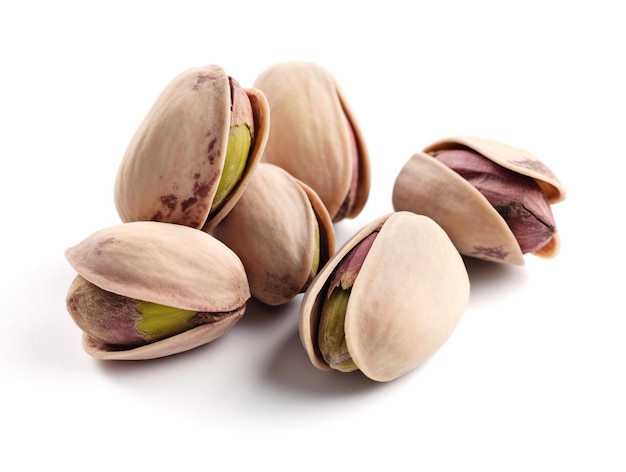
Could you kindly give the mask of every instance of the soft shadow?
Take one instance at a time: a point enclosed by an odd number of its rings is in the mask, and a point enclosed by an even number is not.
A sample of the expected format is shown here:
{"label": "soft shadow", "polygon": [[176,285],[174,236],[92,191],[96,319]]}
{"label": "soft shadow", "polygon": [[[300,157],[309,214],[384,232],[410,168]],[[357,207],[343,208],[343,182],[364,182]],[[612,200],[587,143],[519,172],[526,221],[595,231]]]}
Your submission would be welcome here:
{"label": "soft shadow", "polygon": [[238,326],[254,329],[259,329],[265,327],[269,324],[279,321],[285,317],[297,317],[301,300],[302,294],[299,294],[287,303],[281,305],[275,306],[268,305],[253,298],[247,301],[246,312],[238,323]]}
{"label": "soft shadow", "polygon": [[382,389],[386,383],[375,382],[358,371],[347,373],[335,371],[322,371],[313,366],[302,345],[297,330],[294,330],[278,345],[267,366],[264,377],[268,382],[284,391],[303,397],[327,398],[342,397],[362,394],[375,389]]}
{"label": "soft shadow", "polygon": [[332,397],[358,394],[371,389],[380,384],[369,379],[360,372],[345,373],[336,371],[322,371],[313,366],[306,353],[300,340],[298,328],[299,312],[303,294],[299,294],[287,303],[279,306],[269,306],[252,298],[248,303],[247,313],[239,323],[256,331],[262,331],[268,329],[273,331],[272,340],[274,344],[270,348],[266,369],[261,375],[262,382],[269,384],[270,388],[276,389],[303,397]]}
{"label": "soft shadow", "polygon": [[348,398],[384,389],[388,383],[373,381],[359,371],[347,373],[332,370],[326,371],[316,368],[309,359],[299,337],[299,310],[303,295],[300,294],[286,304],[276,307],[266,305],[253,299],[248,302],[247,314],[239,323],[258,332],[265,330],[271,331],[272,346],[268,346],[267,359],[259,378],[264,389],[299,399],[323,399]]}
{"label": "soft shadow", "polygon": [[216,356],[213,351],[219,351],[225,348],[224,344],[233,340],[229,337],[239,336],[243,333],[258,333],[260,338],[263,330],[271,330],[274,325],[283,322],[285,316],[291,316],[294,307],[290,303],[276,307],[270,306],[251,298],[247,304],[245,314],[232,329],[221,337],[199,347],[173,355],[161,358],[136,361],[98,361],[99,366],[103,372],[116,376],[123,376],[129,373],[133,375],[138,372],[149,372],[156,369],[167,369],[174,365],[196,361],[198,357]]}
{"label": "soft shadow", "polygon": [[[174,403],[180,408],[178,399],[184,397],[189,404],[189,411],[212,418],[222,415],[262,418],[279,416],[284,417],[303,410],[313,411],[319,408],[334,407],[338,401],[350,401],[359,397],[386,392],[392,383],[395,389],[401,379],[387,383],[373,381],[360,372],[347,373],[317,370],[310,361],[300,341],[298,329],[298,312],[301,300],[297,298],[282,306],[273,307],[254,300],[249,300],[246,314],[230,332],[212,342],[189,351],[158,359],[137,361],[94,361],[98,370],[111,380],[139,395],[146,395],[146,399],[166,405]],[[214,405],[219,401],[220,411],[216,412]]]}
{"label": "soft shadow", "polygon": [[470,297],[469,304],[481,303],[488,299],[491,301],[495,298],[505,297],[524,288],[528,282],[528,274],[525,267],[516,265],[492,262],[482,260],[463,256],[463,260],[467,270],[470,283]]}

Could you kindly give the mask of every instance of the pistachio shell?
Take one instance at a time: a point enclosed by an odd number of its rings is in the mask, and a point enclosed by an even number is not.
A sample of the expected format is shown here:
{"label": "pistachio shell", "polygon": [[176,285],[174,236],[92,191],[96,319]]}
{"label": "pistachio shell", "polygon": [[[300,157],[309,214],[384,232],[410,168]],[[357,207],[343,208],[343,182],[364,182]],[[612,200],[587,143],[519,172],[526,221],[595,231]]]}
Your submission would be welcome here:
{"label": "pistachio shell", "polygon": [[469,281],[462,259],[443,230],[429,218],[408,212],[397,212],[377,219],[357,233],[334,255],[310,285],[302,299],[299,330],[301,341],[312,363],[319,369],[331,370],[322,357],[317,344],[321,307],[327,292],[327,286],[334,270],[348,252],[373,231],[379,230],[352,287],[345,318],[345,335],[349,353],[358,368],[368,377],[377,381],[390,381],[419,366],[439,349],[453,332],[467,303],[469,295]]}
{"label": "pistachio shell", "polygon": [[440,150],[466,147],[475,151],[502,166],[518,173],[535,179],[546,195],[550,203],[556,203],[566,199],[566,190],[550,168],[529,152],[492,139],[470,136],[460,136],[458,137],[451,137],[437,141],[424,149],[427,154],[434,154]]}
{"label": "pistachio shell", "polygon": [[[303,290],[309,280],[316,251],[320,251],[319,266],[323,265],[334,252],[334,230],[327,210],[315,192],[278,166],[262,162],[257,167],[245,192],[237,204],[211,233],[234,251],[242,261],[248,276],[252,296],[268,305],[279,305],[287,302]],[[315,234],[319,227],[319,249]]]}
{"label": "pistachio shell", "polygon": [[[343,94],[334,78],[328,71],[316,64],[308,62],[288,61],[271,66],[259,75],[253,85],[266,95],[271,110],[272,124],[262,160],[278,165],[309,186],[320,196],[333,220],[359,215],[368,198],[370,183],[370,169],[368,153],[360,130]],[[341,208],[355,184],[356,188],[350,208]],[[355,169],[357,173],[357,182],[353,183],[352,179]],[[358,165],[354,165],[354,146]],[[355,136],[352,140],[350,128]]]}
{"label": "pistachio shell", "polygon": [[206,233],[181,225],[144,221],[116,225],[97,231],[78,244],[66,250],[66,257],[72,266],[83,278],[102,289],[126,297],[199,312],[226,313],[223,320],[198,327],[155,343],[150,347],[144,346],[134,349],[122,350],[98,342],[85,334],[85,347],[87,352],[99,358],[142,358],[157,357],[187,350],[214,339],[232,327],[242,315],[250,295],[244,268],[238,257],[218,240]]}
{"label": "pistachio shell", "polygon": [[220,66],[211,65],[188,70],[176,77],[159,96],[132,139],[119,168],[115,186],[115,202],[119,215],[124,222],[148,220],[181,224],[208,231],[220,221],[234,205],[245,189],[249,175],[260,159],[269,131],[269,108],[264,96],[258,89],[244,89],[252,106],[254,122],[254,135],[245,170],[239,184],[219,211],[209,217],[212,202],[216,192],[224,164],[231,121],[231,95],[229,78]]}
{"label": "pistachio shell", "polygon": [[444,229],[461,254],[492,261],[524,265],[524,260],[522,252],[517,241],[504,220],[484,196],[474,187],[459,175],[444,164],[431,156],[419,151],[403,166],[395,181],[392,194],[393,207],[397,211],[409,211],[430,217]]}

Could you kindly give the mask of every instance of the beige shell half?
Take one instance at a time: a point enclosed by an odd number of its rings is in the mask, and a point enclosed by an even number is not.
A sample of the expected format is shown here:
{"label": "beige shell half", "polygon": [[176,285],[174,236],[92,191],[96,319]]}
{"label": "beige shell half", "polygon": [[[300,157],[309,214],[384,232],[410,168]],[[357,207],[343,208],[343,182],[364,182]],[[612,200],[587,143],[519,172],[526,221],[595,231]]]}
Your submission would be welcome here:
{"label": "beige shell half", "polygon": [[354,131],[358,157],[358,175],[357,194],[351,211],[344,216],[352,218],[359,214],[368,199],[370,186],[370,166],[368,152],[360,129],[342,91],[334,78],[328,71],[316,64],[308,62],[288,61],[271,66],[258,76],[254,85],[266,95],[271,111],[271,129],[262,159],[280,166],[313,189],[325,204],[332,219],[336,217],[352,185],[353,161],[348,122]]}
{"label": "beige shell half", "polygon": [[122,221],[158,221],[179,224],[209,231],[229,212],[245,189],[250,174],[260,159],[269,133],[269,107],[263,94],[257,89],[245,89],[252,106],[255,128],[253,140],[245,171],[238,185],[221,209],[209,218],[209,211],[218,186],[225,158],[231,120],[231,104],[229,78],[220,66],[211,65],[188,70],[176,77],[159,96],[133,137],[119,167],[115,187],[115,204]]}
{"label": "beige shell half", "polygon": [[127,297],[199,312],[226,313],[224,320],[199,327],[148,346],[122,351],[117,348],[115,354],[107,354],[113,348],[98,343],[85,335],[85,345],[87,352],[99,358],[140,358],[158,357],[189,349],[209,341],[229,330],[243,314],[250,293],[244,268],[238,257],[222,243],[210,235],[185,226],[158,222],[141,221],[117,225],[99,230],[65,252],[66,258],[79,275],[100,288]]}
{"label": "beige shell half", "polygon": [[322,370],[330,370],[319,351],[317,339],[321,307],[327,291],[328,280],[336,267],[352,248],[374,231],[380,230],[352,287],[345,319],[345,334],[349,353],[357,366],[367,377],[377,381],[393,380],[422,364],[442,346],[454,330],[466,306],[469,296],[469,279],[461,257],[444,231],[430,218],[408,212],[396,212],[377,219],[355,234],[331,259],[310,285],[303,298],[300,313],[299,333],[303,345],[313,365]]}
{"label": "beige shell half", "polygon": [[331,219],[325,207],[317,195],[307,186],[276,165],[261,162],[256,169],[245,192],[237,204],[211,233],[233,250],[243,262],[249,281],[252,296],[258,300],[269,305],[285,304],[303,290],[310,276],[315,253],[318,249],[314,232],[319,228],[320,240],[320,268],[335,251],[335,237]]}

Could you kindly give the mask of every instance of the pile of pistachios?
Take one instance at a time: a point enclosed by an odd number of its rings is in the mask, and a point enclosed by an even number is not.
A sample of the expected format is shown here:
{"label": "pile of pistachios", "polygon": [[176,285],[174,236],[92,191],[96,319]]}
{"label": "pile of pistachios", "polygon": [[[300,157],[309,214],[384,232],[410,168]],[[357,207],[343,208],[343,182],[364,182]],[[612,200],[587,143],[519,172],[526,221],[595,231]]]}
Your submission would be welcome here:
{"label": "pile of pistachios", "polygon": [[499,263],[523,264],[526,252],[549,258],[557,254],[560,242],[550,205],[565,199],[565,190],[549,168],[525,151],[488,139],[472,137],[445,138],[412,155],[398,175],[391,192],[394,212],[378,217],[351,237],[340,249],[335,248],[335,223],[358,215],[367,203],[370,189],[370,160],[364,138],[336,80],[327,70],[311,62],[285,62],[270,67],[259,75],[251,88],[244,88],[216,64],[184,71],[166,86],[135,133],[120,164],[113,193],[121,224],[99,230],[66,251],[66,258],[77,272],[66,297],[68,311],[83,333],[83,348],[97,359],[141,360],[168,356],[206,344],[230,331],[242,317],[251,298],[270,306],[284,305],[300,294],[299,332],[303,347],[313,365],[322,370],[359,371],[374,381],[390,381],[414,369],[435,353],[452,334],[467,305],[470,287],[464,256]]}

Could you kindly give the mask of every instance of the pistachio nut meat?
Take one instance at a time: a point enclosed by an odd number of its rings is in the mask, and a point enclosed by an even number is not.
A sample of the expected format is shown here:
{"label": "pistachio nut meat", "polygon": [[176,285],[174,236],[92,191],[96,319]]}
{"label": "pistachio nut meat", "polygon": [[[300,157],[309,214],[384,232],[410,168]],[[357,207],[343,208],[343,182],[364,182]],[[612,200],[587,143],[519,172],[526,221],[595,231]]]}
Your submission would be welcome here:
{"label": "pistachio nut meat", "polygon": [[370,182],[370,166],[368,152],[360,129],[343,93],[334,77],[325,69],[315,63],[300,61],[287,61],[270,66],[255,79],[254,86],[266,95],[271,112],[271,128],[262,159],[280,166],[312,188],[324,202],[333,221],[355,217],[361,212],[369,196]]}
{"label": "pistachio nut meat", "polygon": [[399,173],[394,184],[392,198],[394,209],[409,211],[429,216],[443,227],[462,255],[495,262],[524,265],[524,254],[528,253],[547,258],[556,256],[561,245],[551,205],[566,199],[566,190],[550,169],[536,157],[526,151],[491,139],[470,136],[448,138],[437,142],[412,156]]}
{"label": "pistachio nut meat", "polygon": [[344,372],[359,370],[370,379],[382,382],[393,380],[419,366],[434,354],[447,340],[458,324],[469,298],[469,279],[462,258],[443,229],[428,217],[408,212],[395,212],[375,219],[346,242],[323,268],[304,294],[300,310],[299,331],[301,341],[313,365],[322,370],[336,370]]}
{"label": "pistachio nut meat", "polygon": [[251,177],[246,190],[232,210],[211,232],[239,256],[246,270],[252,296],[263,303],[274,306],[286,303],[305,290],[312,279],[335,251],[335,234],[330,216],[317,194],[309,187],[278,166],[261,161]]}
{"label": "pistachio nut meat", "polygon": [[212,341],[229,331],[243,315],[250,295],[245,269],[237,256],[221,242],[205,232],[181,225],[147,221],[140,221],[116,225],[98,230],[65,252],[66,258],[77,273],[69,288],[66,299],[68,312],[83,333],[83,347],[88,354],[99,359],[139,360],[157,358],[189,350]]}
{"label": "pistachio nut meat", "polygon": [[245,189],[250,174],[260,159],[269,132],[269,108],[263,93],[256,89],[244,89],[218,65],[209,65],[184,71],[170,82],[157,99],[132,138],[119,167],[115,185],[115,204],[122,221],[156,221],[180,224],[207,231],[214,227],[234,205]]}

